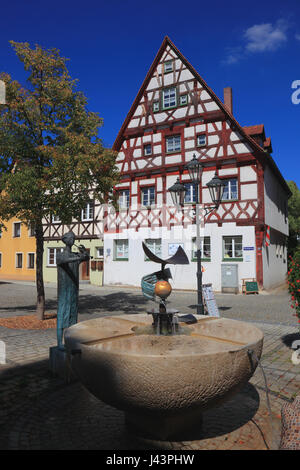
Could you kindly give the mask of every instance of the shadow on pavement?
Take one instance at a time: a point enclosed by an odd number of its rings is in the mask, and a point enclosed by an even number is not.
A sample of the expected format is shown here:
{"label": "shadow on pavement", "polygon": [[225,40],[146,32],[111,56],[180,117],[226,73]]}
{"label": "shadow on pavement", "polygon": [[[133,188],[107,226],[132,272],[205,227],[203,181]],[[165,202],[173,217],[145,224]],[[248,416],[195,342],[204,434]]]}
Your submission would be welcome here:
{"label": "shadow on pavement", "polygon": [[[108,313],[116,312],[114,314],[119,314],[120,312],[131,313],[145,313],[150,304],[142,295],[137,295],[129,293],[119,292],[108,294],[103,296],[99,295],[90,295],[92,294],[79,295],[79,314]],[[26,305],[15,307],[1,307],[1,313],[24,312],[24,315],[31,314],[35,311],[37,305]],[[48,299],[46,302],[46,312],[56,311],[57,307],[57,299]]]}
{"label": "shadow on pavement", "polygon": [[293,348],[292,347],[294,342],[299,342],[298,347],[300,346],[300,333],[293,333],[282,336],[281,339],[282,343],[286,345],[288,347],[292,349],[295,349]]}
{"label": "shadow on pavement", "polygon": [[[53,377],[48,370],[47,361],[40,361],[29,365],[19,366],[6,371],[0,371],[0,387],[1,407],[0,449],[30,450],[31,448],[38,449],[78,450],[83,449],[108,450],[149,449],[149,444],[140,442],[136,437],[128,434],[128,430],[125,425],[123,412],[107,405],[93,396],[78,381],[67,385],[61,379]],[[199,440],[218,437],[233,432],[253,419],[259,407],[260,401],[259,396],[255,388],[249,383],[230,400],[203,413],[203,422],[196,432],[182,436],[180,440]],[[161,448],[160,443],[156,441],[153,448]]]}

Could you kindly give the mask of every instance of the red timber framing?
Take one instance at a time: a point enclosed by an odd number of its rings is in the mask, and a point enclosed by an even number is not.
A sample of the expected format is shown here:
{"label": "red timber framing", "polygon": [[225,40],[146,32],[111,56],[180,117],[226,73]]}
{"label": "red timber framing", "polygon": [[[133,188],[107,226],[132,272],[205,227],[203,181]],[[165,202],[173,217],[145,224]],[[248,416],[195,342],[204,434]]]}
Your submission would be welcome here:
{"label": "red timber framing", "polygon": [[[256,248],[256,274],[259,284],[263,286],[263,268],[262,253],[265,229],[264,169],[268,165],[284,190],[289,195],[289,189],[276,164],[264,144],[260,145],[257,136],[260,132],[265,141],[264,125],[243,127],[237,122],[232,113],[232,107],[227,108],[167,36],[163,42],[128,113],[113,145],[113,149],[119,153],[117,160],[121,174],[121,183],[115,190],[130,189],[130,201],[140,205],[141,187],[155,186],[155,201],[157,206],[150,209],[130,207],[126,210],[120,210],[115,217],[108,210],[104,230],[111,233],[123,231],[126,227],[138,230],[143,227],[149,227],[150,220],[154,225],[168,227],[195,223],[192,204],[185,205],[181,214],[175,213],[168,207],[158,207],[167,202],[167,177],[178,177],[184,183],[188,183],[186,164],[192,158],[190,154],[195,153],[203,165],[203,175],[208,171],[217,173],[220,178],[225,179],[236,178],[238,183],[238,199],[222,202],[218,210],[211,213],[206,217],[205,223],[217,223],[219,227],[228,222],[233,222],[238,226],[252,226],[255,232]],[[170,87],[176,88],[176,99],[184,93],[188,96],[185,114],[175,113],[181,108],[180,103],[169,109],[152,110],[155,99],[162,106],[162,90]],[[179,62],[170,73],[174,82],[167,82],[162,63],[168,53],[174,63]],[[181,149],[171,153],[166,150],[166,140],[168,136],[180,136]],[[197,135],[206,135],[205,145],[198,145]],[[200,204],[207,187],[204,183],[199,189]],[[145,156],[144,147],[151,143],[151,152]],[[157,118],[160,112],[164,117]],[[251,187],[248,195],[246,190]],[[134,192],[131,186],[134,182]],[[148,183],[150,179],[155,182]],[[243,176],[248,171],[247,177]],[[157,183],[160,178],[159,187]]]}
{"label": "red timber framing", "polygon": [[[169,47],[174,56],[174,59],[179,58],[184,66],[190,71],[194,78],[194,85],[193,90],[187,90],[190,97],[190,106],[194,105],[199,102],[200,96],[197,90],[197,82],[208,94],[211,99],[201,100],[201,104],[212,99],[218,106],[219,110],[215,111],[198,113],[184,117],[183,127],[187,127],[201,123],[211,123],[215,126],[214,121],[223,121],[222,130],[215,130],[215,134],[220,136],[219,142],[219,146],[223,145],[224,151],[223,160],[235,158],[239,161],[245,161],[254,157],[263,164],[267,164],[271,166],[280,183],[289,194],[287,185],[272,157],[249,135],[248,128],[244,129],[235,119],[225,106],[203,79],[167,36],[166,36],[153,62],[135,99],[127,115],[115,141],[113,147],[115,151],[119,152],[124,141],[129,142],[129,139],[141,137],[147,134],[147,129],[151,128],[151,135],[161,131],[164,135],[168,132],[173,132],[174,127],[179,127],[183,120],[182,118],[169,120],[174,113],[174,108],[167,111],[168,118],[163,122],[163,126],[168,125],[169,129],[162,129],[162,126],[154,122],[153,118],[155,114],[152,109],[152,103],[148,103],[146,90],[152,76],[156,75],[158,80],[158,86],[160,83],[157,71],[157,67],[167,47]],[[241,136],[241,142],[249,145],[251,150],[244,154],[238,154],[232,145],[233,154],[227,156],[227,146],[226,144],[229,140],[229,136],[232,131],[237,131]],[[138,105],[144,96],[145,102],[143,106],[145,116],[151,115],[153,122],[151,124],[145,120],[145,124],[132,129],[128,128],[130,122]],[[136,167],[131,169],[128,164],[126,169],[124,163],[133,163],[132,153],[135,148],[134,145],[130,148],[124,149],[125,157],[121,171],[128,175],[135,174],[140,170]],[[151,161],[153,157],[147,157],[146,169],[150,169],[162,167],[166,169],[174,167],[173,163],[167,164],[165,161],[156,167]],[[202,157],[207,158],[208,147],[203,150],[197,149]],[[185,166],[184,159],[178,166],[179,171]],[[230,122],[230,129],[226,129],[226,121]],[[208,161],[214,161],[217,159],[211,156]],[[196,119],[200,120],[198,123],[192,122]],[[177,132],[183,132],[179,128]]]}
{"label": "red timber framing", "polygon": [[93,218],[90,220],[74,220],[70,225],[65,225],[60,222],[52,222],[50,217],[46,219],[43,224],[43,228],[44,238],[45,241],[52,241],[61,239],[62,235],[71,229],[73,231],[78,239],[83,239],[87,240],[96,239],[103,239],[103,216],[101,206],[99,203],[93,203]]}

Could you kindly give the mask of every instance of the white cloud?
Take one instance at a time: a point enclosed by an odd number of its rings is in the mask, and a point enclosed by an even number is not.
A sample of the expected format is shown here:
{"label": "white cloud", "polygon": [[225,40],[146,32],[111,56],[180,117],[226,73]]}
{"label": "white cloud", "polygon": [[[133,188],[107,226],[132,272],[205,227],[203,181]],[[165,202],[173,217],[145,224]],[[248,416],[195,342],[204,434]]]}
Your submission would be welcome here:
{"label": "white cloud", "polygon": [[300,41],[300,34],[295,34],[295,39]]}
{"label": "white cloud", "polygon": [[[255,53],[269,51],[274,51],[281,47],[287,40],[287,30],[289,29],[290,25],[288,21],[284,19],[279,19],[275,24],[267,23],[255,24],[244,31],[243,36],[245,43],[246,44],[234,47],[227,47],[225,57],[222,61],[222,64],[229,65],[238,63],[242,59],[247,57],[247,53]],[[300,41],[300,34],[296,34],[295,38]]]}
{"label": "white cloud", "polygon": [[247,51],[253,52],[257,52],[272,51],[276,50],[284,44],[287,40],[286,32],[288,28],[288,24],[286,20],[277,20],[275,26],[270,23],[257,24],[247,29],[244,34],[244,38],[248,41],[245,47]]}
{"label": "white cloud", "polygon": [[224,63],[222,64],[229,65],[239,62],[242,56],[242,48],[240,47],[237,47],[233,48],[227,48],[226,53],[225,59],[221,62]]}

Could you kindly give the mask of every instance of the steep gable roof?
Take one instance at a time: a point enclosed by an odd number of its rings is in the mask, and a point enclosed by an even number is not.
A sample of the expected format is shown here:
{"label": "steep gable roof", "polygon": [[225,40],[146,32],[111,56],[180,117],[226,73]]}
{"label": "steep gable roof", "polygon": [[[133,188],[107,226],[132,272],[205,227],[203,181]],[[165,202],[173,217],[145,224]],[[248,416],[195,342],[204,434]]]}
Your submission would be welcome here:
{"label": "steep gable roof", "polygon": [[[123,135],[139,104],[161,58],[168,45],[169,46],[192,74],[199,81],[202,86],[216,103],[223,112],[226,118],[232,123],[234,128],[240,133],[253,150],[257,158],[259,158],[262,162],[271,166],[286,191],[290,194],[290,191],[275,162],[270,155],[266,158],[267,154],[263,149],[252,137],[254,128],[261,130],[261,126],[247,126],[246,128],[241,126],[223,103],[194,68],[171,41],[166,35],[143,82],[131,107],[122,125],[113,145],[114,150],[119,151],[122,143]],[[263,132],[264,132],[263,124],[262,126],[261,124]]]}
{"label": "steep gable roof", "polygon": [[228,119],[236,125],[239,131],[254,149],[261,151],[261,147],[252,139],[249,136],[238,123],[222,102],[188,61],[176,47],[169,38],[167,35],[164,39],[160,48],[156,55],[154,60],[143,82],[131,107],[124,121],[113,145],[113,150],[119,150],[121,143],[123,134],[129,123],[148,85],[159,62],[167,46],[172,48],[179,58],[201,84],[203,87],[210,95],[225,114]]}

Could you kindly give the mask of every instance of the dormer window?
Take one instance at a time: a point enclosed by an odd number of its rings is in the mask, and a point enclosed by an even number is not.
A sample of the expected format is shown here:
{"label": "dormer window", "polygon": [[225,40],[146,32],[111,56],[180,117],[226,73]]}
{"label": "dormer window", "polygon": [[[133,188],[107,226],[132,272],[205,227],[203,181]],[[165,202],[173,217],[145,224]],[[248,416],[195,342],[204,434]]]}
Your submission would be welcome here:
{"label": "dormer window", "polygon": [[177,103],[177,91],[175,87],[171,87],[173,88],[168,88],[162,91],[162,104],[164,109],[167,109],[176,107]]}
{"label": "dormer window", "polygon": [[166,61],[164,64],[164,73],[168,73],[173,71],[173,61]]}

